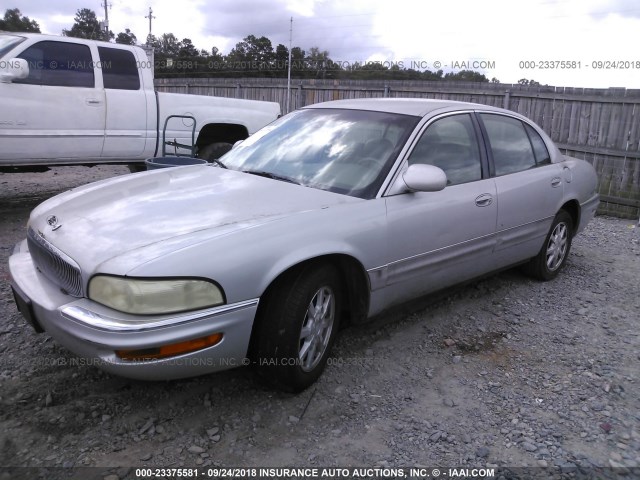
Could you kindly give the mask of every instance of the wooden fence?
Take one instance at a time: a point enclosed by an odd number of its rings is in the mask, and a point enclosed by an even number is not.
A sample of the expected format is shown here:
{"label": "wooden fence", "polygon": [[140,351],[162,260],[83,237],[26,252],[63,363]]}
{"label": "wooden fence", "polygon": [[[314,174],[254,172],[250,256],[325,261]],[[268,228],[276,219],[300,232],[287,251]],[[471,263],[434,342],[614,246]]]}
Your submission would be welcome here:
{"label": "wooden fence", "polygon": [[[460,82],[348,80],[308,80],[292,80],[289,103],[289,111],[314,103],[340,99],[387,97],[406,97],[444,99],[466,101],[506,108],[530,118],[542,127],[564,153],[587,160],[594,165],[599,177],[599,191],[601,198],[600,213],[635,219],[640,215],[640,91],[622,88],[594,89]],[[155,80],[158,91],[273,101],[280,103],[283,113],[287,105],[287,79],[254,78],[238,79],[215,79],[164,78]]]}

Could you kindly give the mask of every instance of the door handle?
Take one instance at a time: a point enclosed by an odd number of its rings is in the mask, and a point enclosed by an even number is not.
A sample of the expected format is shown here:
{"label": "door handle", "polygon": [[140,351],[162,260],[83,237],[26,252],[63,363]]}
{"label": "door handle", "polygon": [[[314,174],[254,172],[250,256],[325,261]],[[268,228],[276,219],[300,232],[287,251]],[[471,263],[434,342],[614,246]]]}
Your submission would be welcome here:
{"label": "door handle", "polygon": [[86,102],[87,105],[92,106],[97,106],[102,104],[102,102],[100,100],[96,99],[87,99]]}
{"label": "door handle", "polygon": [[560,177],[556,177],[552,179],[551,184],[552,187],[555,188],[561,185],[562,181],[561,181]]}
{"label": "door handle", "polygon": [[475,202],[476,206],[481,207],[485,207],[491,205],[493,201],[493,198],[491,194],[485,193],[486,194],[479,195],[475,200]]}

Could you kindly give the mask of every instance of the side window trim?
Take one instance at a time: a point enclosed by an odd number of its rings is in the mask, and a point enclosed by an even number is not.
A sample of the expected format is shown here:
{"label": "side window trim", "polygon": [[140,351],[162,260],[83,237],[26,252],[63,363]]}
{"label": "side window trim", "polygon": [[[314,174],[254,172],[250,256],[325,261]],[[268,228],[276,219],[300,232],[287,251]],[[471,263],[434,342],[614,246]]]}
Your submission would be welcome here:
{"label": "side window trim", "polygon": [[473,116],[479,128],[481,135],[481,148],[486,157],[488,170],[488,174],[489,178],[493,178],[496,176],[495,171],[495,167],[492,150],[490,142],[489,137],[484,124],[480,116],[481,111],[473,111]]}
{"label": "side window trim", "polygon": [[490,164],[482,131],[482,127],[476,116],[475,112],[469,112],[475,132],[476,140],[480,154],[481,164],[481,168],[482,180],[486,179],[491,178]]}

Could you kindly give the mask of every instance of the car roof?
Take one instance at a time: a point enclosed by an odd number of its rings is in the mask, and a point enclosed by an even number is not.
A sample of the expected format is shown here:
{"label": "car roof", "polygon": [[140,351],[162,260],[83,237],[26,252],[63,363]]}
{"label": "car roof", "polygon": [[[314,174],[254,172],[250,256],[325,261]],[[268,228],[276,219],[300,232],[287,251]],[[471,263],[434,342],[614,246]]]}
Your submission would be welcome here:
{"label": "car roof", "polygon": [[492,111],[513,114],[513,112],[498,108],[480,104],[448,100],[409,98],[367,98],[365,99],[353,99],[332,101],[315,104],[304,107],[306,109],[310,108],[319,109],[328,108],[361,110],[376,111],[409,115],[418,116],[422,117],[439,110],[453,111],[458,110],[475,110]]}
{"label": "car roof", "polygon": [[43,41],[59,41],[83,43],[89,42],[93,42],[99,45],[106,45],[120,47],[124,46],[127,47],[130,45],[125,45],[98,40],[79,38],[76,37],[46,34],[30,32],[12,32],[0,30],[0,35],[22,37],[26,39],[32,38],[36,38]]}

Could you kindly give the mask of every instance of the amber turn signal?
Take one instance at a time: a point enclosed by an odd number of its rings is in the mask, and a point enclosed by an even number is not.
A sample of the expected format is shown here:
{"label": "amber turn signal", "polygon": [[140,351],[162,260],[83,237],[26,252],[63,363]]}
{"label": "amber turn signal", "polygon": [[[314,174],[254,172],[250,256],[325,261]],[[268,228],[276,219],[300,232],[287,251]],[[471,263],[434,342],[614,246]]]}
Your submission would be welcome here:
{"label": "amber turn signal", "polygon": [[218,344],[223,338],[223,333],[217,333],[208,336],[177,343],[152,348],[135,350],[116,350],[115,352],[118,357],[123,360],[136,361],[154,360],[168,358],[179,355],[189,353],[209,347]]}

